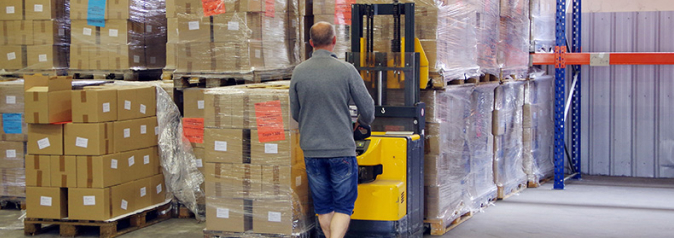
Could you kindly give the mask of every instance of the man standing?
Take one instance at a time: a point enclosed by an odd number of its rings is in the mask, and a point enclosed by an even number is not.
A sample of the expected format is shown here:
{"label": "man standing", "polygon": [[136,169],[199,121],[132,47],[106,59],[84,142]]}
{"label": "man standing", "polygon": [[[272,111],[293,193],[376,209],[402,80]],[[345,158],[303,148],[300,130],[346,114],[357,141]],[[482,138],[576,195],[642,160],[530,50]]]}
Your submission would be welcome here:
{"label": "man standing", "polygon": [[329,238],[341,238],[346,234],[357,195],[358,170],[352,124],[349,109],[350,99],[355,103],[360,114],[357,124],[368,125],[374,120],[374,102],[358,72],[353,65],[338,59],[332,51],[337,43],[333,26],[326,22],[317,22],[310,30],[310,43],[314,49],[312,57],[296,67],[293,73],[289,92],[292,116],[299,123],[300,135],[300,145],[304,152],[307,175],[316,213],[323,233]]}

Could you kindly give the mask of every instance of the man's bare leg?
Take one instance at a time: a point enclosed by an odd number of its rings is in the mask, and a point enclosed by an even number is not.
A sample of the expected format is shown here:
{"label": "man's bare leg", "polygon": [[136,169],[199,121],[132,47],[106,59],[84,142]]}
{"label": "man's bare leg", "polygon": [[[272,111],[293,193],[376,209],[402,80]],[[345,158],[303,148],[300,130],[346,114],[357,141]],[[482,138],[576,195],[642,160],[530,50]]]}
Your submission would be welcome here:
{"label": "man's bare leg", "polygon": [[319,214],[318,217],[320,225],[321,228],[326,238],[330,238],[331,236],[331,224],[335,213],[333,210],[333,212],[325,214]]}
{"label": "man's bare leg", "polygon": [[[350,215],[348,215],[341,213],[334,213],[334,215],[330,224],[331,237],[330,235],[329,238],[343,238],[345,235],[348,229],[350,221]],[[328,237],[327,234],[326,237]]]}

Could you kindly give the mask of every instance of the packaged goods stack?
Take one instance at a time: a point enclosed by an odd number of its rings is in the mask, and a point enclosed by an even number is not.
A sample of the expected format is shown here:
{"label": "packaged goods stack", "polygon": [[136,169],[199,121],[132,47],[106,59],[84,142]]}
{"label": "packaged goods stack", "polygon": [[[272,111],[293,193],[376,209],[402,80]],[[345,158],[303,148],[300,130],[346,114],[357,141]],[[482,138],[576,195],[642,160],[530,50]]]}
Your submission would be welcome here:
{"label": "packaged goods stack", "polygon": [[543,76],[527,81],[525,85],[525,95],[523,111],[523,156],[524,170],[528,177],[529,187],[539,187],[541,180],[552,177],[554,170],[553,158],[554,126],[554,102],[553,98],[554,92],[554,78],[550,76]]}
{"label": "packaged goods stack", "polygon": [[43,72],[55,75],[68,67],[67,61],[70,40],[69,25],[67,17],[65,0],[8,0],[0,2],[0,8],[4,11],[0,15],[0,27],[2,27],[2,39],[0,43],[0,68],[13,72],[21,73],[36,72]]}
{"label": "packaged goods stack", "polygon": [[299,32],[300,54],[300,60],[303,61],[310,58],[314,48],[310,45],[309,40],[310,40],[309,31],[315,22],[314,19],[314,0],[299,0],[298,2],[299,6],[298,10],[299,12],[298,16],[299,28]]}
{"label": "packaged goods stack", "polygon": [[[192,150],[196,158],[196,166],[203,175],[204,172],[204,159],[205,154],[204,143],[204,115],[205,107],[204,94],[205,88],[188,88],[183,90],[183,133],[192,146]],[[202,199],[197,200],[198,205],[203,206],[206,202]],[[205,190],[203,183],[201,191]]]}
{"label": "packaged goods stack", "polygon": [[72,43],[70,51],[70,69],[74,71],[105,71],[161,69],[165,66],[166,21],[164,1],[135,0],[119,1],[70,0],[71,39]]}
{"label": "packaged goods stack", "polygon": [[[210,89],[205,92],[205,128],[204,137],[205,157],[204,162],[206,181],[206,232],[215,234],[244,232],[264,234],[290,235],[297,234],[308,235],[314,224],[313,206],[309,195],[303,155],[299,145],[299,135],[296,122],[290,117],[288,90],[288,81],[277,84],[258,84]],[[238,237],[235,233],[227,237]]]}
{"label": "packaged goods stack", "polygon": [[158,124],[157,126],[155,88],[139,86],[102,86],[86,87],[81,90],[71,90],[71,78],[40,76],[26,76],[26,111],[28,126],[28,138],[26,162],[27,208],[27,219],[59,219],[103,221],[130,214],[139,210],[143,210],[166,201],[164,177],[161,173],[157,143]]}
{"label": "packaged goods stack", "polygon": [[2,118],[0,118],[0,148],[0,183],[0,197],[25,197],[25,181],[24,158],[26,150],[27,130],[24,118],[24,86],[22,80],[14,80],[12,81],[0,82],[0,113]]}
{"label": "packaged goods stack", "polygon": [[529,38],[530,31],[529,4],[529,0],[501,0],[500,13],[500,22],[499,57],[499,61],[502,69],[503,79],[508,80],[512,79],[517,80],[525,79],[528,73],[529,61]]}
{"label": "packaged goods stack", "polygon": [[498,191],[499,198],[504,198],[513,193],[526,186],[527,176],[524,172],[522,159],[523,151],[522,137],[523,135],[523,122],[522,117],[524,101],[524,86],[525,82],[521,81],[504,83],[495,89],[495,96],[493,120],[494,150],[494,176]]}
{"label": "packaged goods stack", "polygon": [[476,211],[485,207],[496,198],[497,188],[494,180],[493,143],[492,124],[494,105],[494,89],[499,85],[492,83],[477,85],[474,89],[471,95],[471,112],[467,131],[470,151],[470,168],[468,188],[472,203],[470,206],[472,211]]}
{"label": "packaged goods stack", "polygon": [[531,40],[530,47],[533,47],[533,51],[538,52],[545,52],[550,53],[554,52],[555,40],[555,26],[556,22],[555,18],[556,14],[556,0],[531,0]]}
{"label": "packaged goods stack", "polygon": [[499,31],[499,16],[500,0],[483,0],[481,7],[478,7],[477,16],[477,27],[476,25],[477,42],[478,64],[482,75],[489,75],[490,79],[489,81],[496,81],[500,74],[500,67],[498,59],[499,48],[499,40],[500,36]]}
{"label": "packaged goods stack", "polygon": [[177,74],[236,74],[250,75],[258,73],[273,77],[277,75],[289,75],[294,65],[299,61],[298,22],[298,2],[285,0],[268,1],[252,0],[242,0],[215,2],[204,6],[200,0],[176,0],[167,2],[168,27],[169,31],[167,48],[168,68],[174,67]]}

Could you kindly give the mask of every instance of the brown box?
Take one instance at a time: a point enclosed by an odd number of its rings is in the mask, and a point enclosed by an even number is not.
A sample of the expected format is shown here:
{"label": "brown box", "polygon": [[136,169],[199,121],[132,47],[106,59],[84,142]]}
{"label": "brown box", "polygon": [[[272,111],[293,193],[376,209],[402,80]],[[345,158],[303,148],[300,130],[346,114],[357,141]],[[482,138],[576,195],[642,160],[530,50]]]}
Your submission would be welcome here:
{"label": "brown box", "polygon": [[5,196],[25,197],[25,170],[22,166],[22,168],[0,168],[0,195]]}
{"label": "brown box", "polygon": [[231,198],[253,198],[260,197],[262,186],[262,167],[258,165],[244,164],[210,163],[205,163],[206,197]]}
{"label": "brown box", "polygon": [[[225,8],[228,12],[264,12],[265,10],[265,1],[259,0],[238,0],[236,1],[230,1],[224,2]],[[278,5],[282,5],[280,4],[275,4]]]}
{"label": "brown box", "polygon": [[109,57],[109,69],[141,69],[145,68],[145,46],[121,45],[108,45],[104,46],[108,49]]}
{"label": "brown box", "polygon": [[[97,31],[96,27],[87,24],[87,20],[71,20],[71,44],[81,44],[92,45],[97,44],[97,38],[96,40]],[[72,15],[72,7],[71,9],[71,17]],[[76,18],[71,18],[74,19]]]}
{"label": "brown box", "polygon": [[177,57],[177,69],[181,71],[192,72],[212,72],[215,68],[215,53],[213,49],[213,43],[207,42],[194,42],[192,43],[182,43],[176,45]]}
{"label": "brown box", "polygon": [[0,65],[2,65],[4,69],[8,69],[17,70],[25,68],[27,65],[27,59],[26,50],[25,46],[17,45],[11,45],[9,46],[0,46]]}
{"label": "brown box", "polygon": [[120,164],[122,172],[125,175],[121,177],[121,182],[124,183],[143,178],[149,177],[157,174],[157,170],[159,161],[158,156],[158,148],[156,147],[147,148],[120,153],[119,157],[121,164]]}
{"label": "brown box", "polygon": [[144,24],[140,22],[136,22],[131,20],[106,20],[105,27],[100,27],[100,44],[103,45],[145,45],[145,42],[143,38]]}
{"label": "brown box", "polygon": [[166,3],[166,18],[176,18],[181,16],[185,16],[202,17],[204,16],[202,4],[202,0],[168,0]]}
{"label": "brown box", "polygon": [[89,64],[89,69],[95,69],[100,70],[111,69],[112,67],[110,63],[110,55],[112,52],[108,49],[106,45],[93,45],[88,48],[88,57],[90,61]]}
{"label": "brown box", "polygon": [[27,123],[39,123],[43,124],[50,123],[66,122],[71,120],[71,98],[70,91],[59,91],[51,92],[45,87],[33,87],[25,92],[25,112],[27,116],[26,119]]}
{"label": "brown box", "polygon": [[88,87],[81,90],[72,91],[72,121],[78,123],[104,122],[117,120],[117,91],[115,88],[101,87]]}
{"label": "brown box", "polygon": [[[24,89],[23,82],[19,81],[9,81],[5,82],[0,82],[0,113],[24,113]],[[2,49],[6,49],[10,47],[0,47],[0,54]],[[3,58],[1,54],[0,55],[0,59]],[[19,49],[22,47],[18,47]]]}
{"label": "brown box", "polygon": [[69,43],[70,34],[69,29],[64,23],[54,20],[33,20],[33,45],[53,45],[60,44]]}
{"label": "brown box", "polygon": [[205,149],[203,148],[193,148],[193,152],[195,156],[196,160],[196,162],[195,160],[198,170],[203,174],[205,174],[205,169],[204,165],[205,161]]}
{"label": "brown box", "polygon": [[[295,233],[303,232],[308,229],[307,224],[302,224],[313,219],[310,214],[311,209],[308,197],[301,197],[297,200],[284,200],[262,199],[254,201],[252,210],[253,212],[253,232],[258,233],[265,233],[291,235]],[[301,224],[296,224],[297,220]]]}
{"label": "brown box", "polygon": [[[24,114],[0,114],[0,128],[4,128],[0,132],[0,139],[4,141],[14,141],[23,142],[27,141],[27,125],[25,121]],[[5,130],[10,130],[8,131],[12,133],[5,133]]]}
{"label": "brown box", "polygon": [[162,203],[166,201],[167,200],[166,193],[166,187],[163,174],[159,174],[152,176],[150,179],[151,196],[152,204],[154,205]]}
{"label": "brown box", "polygon": [[252,49],[257,45],[252,42],[247,42],[242,42],[215,43],[213,44],[215,55],[215,70],[218,71],[236,72],[241,71],[247,71],[251,70],[253,66],[257,66],[258,69],[262,69],[264,65],[264,62],[260,63],[252,59],[256,56],[261,57],[261,54],[254,55],[257,49]]}
{"label": "brown box", "polygon": [[164,44],[156,44],[146,39],[146,42],[148,42],[152,45],[146,45],[145,54],[145,61],[147,69],[163,69],[166,65],[167,55],[166,48]]}
{"label": "brown box", "polygon": [[28,132],[27,153],[35,155],[63,155],[63,125],[57,124],[28,124]]}
{"label": "brown box", "polygon": [[22,20],[20,21],[15,21],[8,23],[9,29],[12,34],[8,33],[7,35],[8,39],[8,43],[12,45],[33,45],[33,20]]}
{"label": "brown box", "polygon": [[[134,9],[144,9],[143,2],[134,1],[126,0],[116,0],[114,1],[107,1],[107,13],[108,17],[105,19],[120,19],[125,20],[130,18]],[[155,1],[150,4],[157,4]],[[136,3],[140,4],[142,5],[137,5]],[[137,13],[140,14],[140,12]]]}
{"label": "brown box", "polygon": [[280,200],[289,200],[295,197],[304,197],[309,196],[308,177],[307,179],[306,170],[304,164],[297,164],[294,166],[272,166],[262,165],[262,198],[277,198]]}
{"label": "brown box", "polygon": [[26,186],[35,187],[51,187],[51,169],[50,165],[51,161],[50,156],[38,155],[26,155],[26,159],[25,164],[26,168]]}
{"label": "brown box", "polygon": [[250,151],[251,163],[255,164],[274,165],[289,165],[289,166],[297,164],[300,159],[303,160],[303,155],[299,146],[299,134],[298,130],[284,131],[286,140],[265,142],[260,142],[259,130],[251,130]]}
{"label": "brown box", "polygon": [[103,221],[111,218],[111,197],[110,188],[70,188],[68,191],[68,218],[74,220],[88,220]]}
{"label": "brown box", "polygon": [[117,87],[117,108],[118,120],[125,120],[148,117],[156,115],[156,91],[155,87],[143,86],[134,86],[130,87]]}
{"label": "brown box", "polygon": [[90,62],[90,53],[92,45],[70,44],[70,69],[91,69]]}
{"label": "brown box", "polygon": [[0,168],[24,168],[24,158],[26,150],[25,149],[25,143],[23,142],[4,141],[0,141]]}
{"label": "brown box", "polygon": [[72,214],[68,213],[69,209],[68,198],[68,191],[64,188],[55,188],[33,187],[26,187],[26,218],[61,219],[67,217],[73,218]]}
{"label": "brown box", "polygon": [[68,46],[60,45],[30,45],[26,47],[27,51],[27,67],[31,69],[53,69],[66,68],[68,62],[67,58]]}
{"label": "brown box", "polygon": [[56,19],[60,19],[66,16],[66,5],[64,0],[25,0],[25,19],[43,20]]}
{"label": "brown box", "polygon": [[204,90],[206,89],[200,88],[189,88],[183,90],[183,103],[184,117],[191,118],[204,118],[204,106],[205,108],[204,99]]}
{"label": "brown box", "polygon": [[135,191],[133,192],[135,201],[137,205],[137,209],[142,209],[153,205],[152,202],[152,194],[151,177],[146,177],[148,178],[144,178],[131,182],[134,185],[132,186]]}
{"label": "brown box", "polygon": [[113,153],[114,149],[113,128],[113,122],[104,122],[102,123],[69,123],[64,126],[64,153],[67,155],[101,155]]}
{"label": "brown box", "polygon": [[233,12],[229,13],[221,14],[213,16],[213,36],[214,42],[244,42],[249,39],[260,39],[259,29],[262,24],[262,18],[264,13]]}
{"label": "brown box", "polygon": [[209,230],[243,232],[250,229],[249,227],[245,226],[245,220],[247,216],[245,211],[244,200],[242,199],[216,198],[214,197],[207,197],[206,200],[207,205],[206,208],[206,229]]}
{"label": "brown box", "polygon": [[51,187],[73,188],[77,188],[77,158],[74,156],[50,156],[51,180]]}
{"label": "brown box", "polygon": [[204,162],[215,162],[238,163],[246,162],[250,157],[250,130],[234,129],[220,129],[206,128],[204,131],[204,139],[205,155]]}
{"label": "brown box", "polygon": [[167,29],[169,29],[168,42],[173,43],[203,42],[211,42],[211,25],[210,18],[206,17],[202,18],[186,17],[180,17],[178,18],[173,18],[168,20],[167,25]]}
{"label": "brown box", "polygon": [[24,19],[23,13],[24,11],[23,6],[23,0],[2,0],[4,1],[0,1],[0,20],[20,20]]}
{"label": "brown box", "polygon": [[157,144],[157,117],[149,117],[122,121],[114,121],[114,131],[113,139],[114,137],[115,152],[121,152],[156,146]]}
{"label": "brown box", "polygon": [[136,199],[136,186],[135,182],[128,182],[118,185],[114,186],[110,188],[111,205],[111,209],[112,217],[120,216],[134,211],[141,208],[138,203]]}
{"label": "brown box", "polygon": [[111,155],[93,156],[77,156],[77,188],[103,188],[121,184],[122,175],[127,175],[123,169],[124,161],[121,160],[119,154],[109,154]]}
{"label": "brown box", "polygon": [[177,44],[175,43],[167,43],[166,46],[166,64],[165,68],[168,69],[176,69],[177,65],[177,57],[179,53],[177,50]]}

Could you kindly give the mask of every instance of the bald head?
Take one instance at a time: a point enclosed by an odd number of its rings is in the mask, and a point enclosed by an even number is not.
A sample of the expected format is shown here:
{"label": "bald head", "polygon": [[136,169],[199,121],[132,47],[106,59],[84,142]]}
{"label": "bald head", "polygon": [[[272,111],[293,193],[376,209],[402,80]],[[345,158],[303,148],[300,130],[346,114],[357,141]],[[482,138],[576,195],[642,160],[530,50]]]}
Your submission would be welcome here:
{"label": "bald head", "polygon": [[330,46],[333,42],[335,35],[334,28],[331,24],[324,21],[316,23],[311,27],[310,32],[310,38],[313,43],[313,48],[320,48]]}

